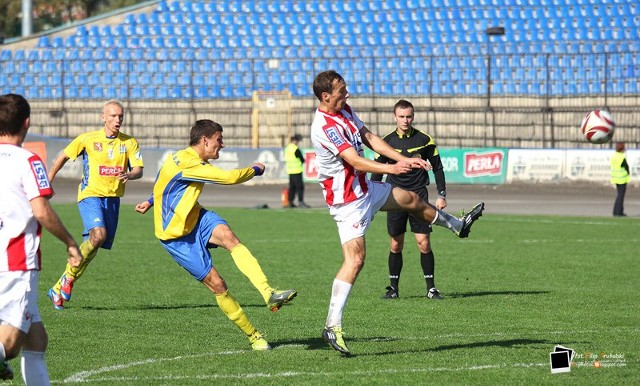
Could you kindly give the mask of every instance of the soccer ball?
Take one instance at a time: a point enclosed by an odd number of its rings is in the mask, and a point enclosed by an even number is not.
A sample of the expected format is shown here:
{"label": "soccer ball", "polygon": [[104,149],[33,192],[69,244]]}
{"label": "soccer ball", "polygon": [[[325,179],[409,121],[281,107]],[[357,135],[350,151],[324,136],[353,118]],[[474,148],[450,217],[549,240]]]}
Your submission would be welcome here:
{"label": "soccer ball", "polygon": [[595,144],[603,144],[610,141],[614,133],[615,127],[615,123],[610,113],[605,110],[597,109],[590,112],[582,119],[581,130],[586,140]]}

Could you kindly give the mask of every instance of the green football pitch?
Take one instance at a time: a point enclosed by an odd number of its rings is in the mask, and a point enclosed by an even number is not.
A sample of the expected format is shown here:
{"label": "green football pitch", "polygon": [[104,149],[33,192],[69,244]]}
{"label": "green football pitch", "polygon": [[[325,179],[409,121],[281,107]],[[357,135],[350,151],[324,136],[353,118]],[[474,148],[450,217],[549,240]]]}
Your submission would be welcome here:
{"label": "green football pitch", "polygon": [[[297,289],[299,294],[293,303],[272,314],[248,280],[238,271],[226,250],[212,250],[214,262],[235,296],[258,329],[266,333],[273,350],[268,352],[252,352],[246,338],[218,309],[211,293],[173,262],[153,235],[152,214],[138,215],[131,205],[123,205],[116,243],[111,251],[101,250],[76,287],[64,311],[55,311],[45,293],[65,268],[64,247],[48,233],[44,235],[40,309],[50,337],[47,359],[52,382],[110,385],[295,384],[624,384],[640,382],[640,312],[639,281],[640,219],[632,218],[491,215],[489,211],[476,223],[468,239],[460,240],[448,230],[437,228],[431,237],[436,259],[436,284],[446,299],[437,301],[427,299],[415,242],[408,234],[399,300],[383,300],[387,279],[388,240],[384,212],[378,215],[367,235],[368,258],[345,309],[343,326],[353,357],[343,358],[321,339],[332,282],[342,260],[336,227],[327,210],[217,209],[260,262],[273,287]],[[558,344],[576,350],[570,373],[551,374],[550,354]],[[79,238],[81,223],[74,204],[54,205],[70,230]],[[11,361],[18,375],[19,361]]]}

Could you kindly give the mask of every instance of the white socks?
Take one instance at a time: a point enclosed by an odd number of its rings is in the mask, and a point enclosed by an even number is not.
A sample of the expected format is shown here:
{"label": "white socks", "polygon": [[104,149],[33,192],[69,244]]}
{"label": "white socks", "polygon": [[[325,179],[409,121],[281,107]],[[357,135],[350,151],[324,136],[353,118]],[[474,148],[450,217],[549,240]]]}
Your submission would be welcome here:
{"label": "white socks", "polygon": [[333,283],[330,304],[326,324],[327,327],[341,326],[343,312],[352,287],[352,284],[340,280],[336,278]]}
{"label": "white socks", "polygon": [[459,232],[462,228],[463,224],[461,220],[441,210],[436,210],[436,215],[431,224],[442,226],[447,228],[455,232]]}
{"label": "white socks", "polygon": [[35,385],[36,386],[49,386],[50,384],[49,376],[45,358],[45,352],[39,352],[22,350],[22,354],[21,363],[23,379],[26,385],[27,386]]}

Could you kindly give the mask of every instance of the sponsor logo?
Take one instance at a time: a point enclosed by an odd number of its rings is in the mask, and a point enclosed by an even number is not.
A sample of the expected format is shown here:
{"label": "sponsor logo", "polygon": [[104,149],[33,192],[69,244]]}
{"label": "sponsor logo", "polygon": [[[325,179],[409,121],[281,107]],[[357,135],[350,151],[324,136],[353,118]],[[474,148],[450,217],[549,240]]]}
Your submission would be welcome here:
{"label": "sponsor logo", "polygon": [[335,146],[338,147],[344,144],[344,141],[341,136],[338,132],[337,128],[334,126],[328,128],[327,129],[326,127],[325,132],[328,137]]}
{"label": "sponsor logo", "polygon": [[93,146],[95,151],[97,151],[101,152],[103,148],[102,143],[98,142],[94,142]]}
{"label": "sponsor logo", "polygon": [[99,175],[102,176],[116,176],[121,173],[123,172],[123,167],[119,166],[99,166]]}
{"label": "sponsor logo", "polygon": [[40,190],[41,189],[46,189],[50,187],[50,183],[49,182],[44,164],[41,160],[32,160],[31,163],[32,170],[33,170]]}
{"label": "sponsor logo", "polygon": [[467,177],[475,177],[491,175],[497,175],[501,174],[504,154],[500,151],[491,151],[493,152],[479,153],[465,153],[464,158],[465,162],[464,175]]}
{"label": "sponsor logo", "polygon": [[352,225],[354,229],[362,228],[367,226],[369,220],[365,219],[355,223]]}

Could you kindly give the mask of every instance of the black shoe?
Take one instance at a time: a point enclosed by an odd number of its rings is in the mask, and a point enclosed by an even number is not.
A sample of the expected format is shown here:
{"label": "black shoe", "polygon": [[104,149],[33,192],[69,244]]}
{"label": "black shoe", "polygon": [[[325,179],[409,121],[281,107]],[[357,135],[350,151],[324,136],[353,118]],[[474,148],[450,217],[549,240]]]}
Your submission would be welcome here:
{"label": "black shoe", "polygon": [[385,294],[382,298],[385,299],[395,299],[399,298],[399,293],[397,289],[390,286],[389,286],[387,287],[386,288],[387,292]]}
{"label": "black shoe", "polygon": [[428,291],[427,296],[429,299],[438,300],[443,300],[443,297],[435,287],[433,288],[432,288]]}
{"label": "black shoe", "polygon": [[478,218],[482,216],[484,209],[484,203],[482,202],[477,204],[472,208],[470,212],[463,216],[461,220],[463,224],[459,232],[455,233],[461,238],[465,238],[468,237],[471,227]]}
{"label": "black shoe", "polygon": [[624,213],[621,214],[614,214],[614,217],[625,217],[628,215]]}
{"label": "black shoe", "polygon": [[289,203],[288,206],[285,207],[290,208],[295,208],[298,207],[294,204],[293,203]]}
{"label": "black shoe", "polygon": [[298,205],[301,208],[310,208],[310,206],[304,202],[299,202]]}

